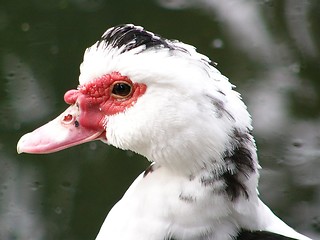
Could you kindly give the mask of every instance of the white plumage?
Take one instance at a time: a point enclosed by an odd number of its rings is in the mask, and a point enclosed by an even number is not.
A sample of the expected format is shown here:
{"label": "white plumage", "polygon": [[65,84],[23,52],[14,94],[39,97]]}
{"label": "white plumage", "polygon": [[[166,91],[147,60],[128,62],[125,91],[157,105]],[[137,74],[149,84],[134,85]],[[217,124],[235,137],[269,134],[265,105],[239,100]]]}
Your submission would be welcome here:
{"label": "white plumage", "polygon": [[[244,103],[229,81],[212,65],[207,57],[196,52],[195,47],[176,41],[172,41],[162,38],[133,25],[122,25],[108,30],[99,41],[85,52],[79,79],[80,85],[78,90],[69,91],[64,97],[71,106],[56,119],[37,130],[22,137],[18,144],[18,152],[48,153],[88,141],[99,139],[109,144],[122,149],[129,149],[147,157],[152,163],[149,169],[139,176],[120,200],[109,213],[98,235],[96,240],[162,240],[166,239],[187,240],[227,240],[236,239],[243,230],[272,232],[298,239],[306,240],[310,239],[293,230],[272,213],[258,198],[257,189],[259,174],[255,143],[251,134],[251,119]],[[117,83],[126,85],[115,89]],[[49,125],[53,132],[47,131]]]}

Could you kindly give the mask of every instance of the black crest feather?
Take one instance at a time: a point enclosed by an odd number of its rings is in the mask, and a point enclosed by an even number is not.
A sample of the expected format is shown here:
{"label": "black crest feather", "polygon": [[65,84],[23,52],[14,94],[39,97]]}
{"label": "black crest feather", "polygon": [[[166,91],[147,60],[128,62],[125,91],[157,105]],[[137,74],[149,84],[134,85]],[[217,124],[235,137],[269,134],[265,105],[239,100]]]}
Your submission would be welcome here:
{"label": "black crest feather", "polygon": [[97,47],[102,43],[106,43],[108,47],[109,46],[120,48],[124,47],[120,53],[125,52],[144,45],[145,49],[158,47],[163,48],[174,49],[172,43],[168,40],[145,30],[141,27],[135,26],[131,24],[127,24],[125,25],[119,25],[115,27],[111,28],[105,32],[99,41]]}

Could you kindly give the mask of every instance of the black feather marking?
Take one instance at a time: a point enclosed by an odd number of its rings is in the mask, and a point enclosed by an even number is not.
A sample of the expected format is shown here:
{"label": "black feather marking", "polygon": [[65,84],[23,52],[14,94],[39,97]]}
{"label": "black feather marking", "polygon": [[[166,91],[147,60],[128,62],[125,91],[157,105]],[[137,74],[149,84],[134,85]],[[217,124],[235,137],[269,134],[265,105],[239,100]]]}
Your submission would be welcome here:
{"label": "black feather marking", "polygon": [[101,43],[107,43],[106,47],[110,46],[119,48],[124,47],[120,53],[126,52],[138,47],[144,45],[146,49],[153,47],[154,48],[159,47],[163,48],[174,49],[174,45],[168,40],[145,30],[141,27],[134,26],[134,25],[129,24],[127,25],[120,25],[109,29],[101,38],[97,45],[98,48]]}
{"label": "black feather marking", "polygon": [[185,194],[181,192],[179,196],[179,199],[184,202],[188,203],[192,203],[196,201],[196,198],[194,196],[190,195],[185,195]]}
{"label": "black feather marking", "polygon": [[256,231],[242,230],[238,235],[236,239],[234,240],[294,240],[294,239],[289,237],[274,233],[265,231]]}
{"label": "black feather marking", "polygon": [[[231,201],[235,201],[238,197],[242,196],[246,198],[250,198],[246,184],[246,180],[256,171],[255,163],[253,158],[254,152],[252,152],[252,148],[254,144],[253,139],[248,129],[246,131],[242,131],[235,129],[230,137],[233,142],[234,149],[226,151],[224,155],[225,166],[225,170],[219,175],[214,171],[208,176],[202,176],[200,180],[203,186],[212,188],[216,194],[227,194]],[[219,181],[224,183],[223,185],[219,184]]]}
{"label": "black feather marking", "polygon": [[249,194],[248,194],[246,186],[244,182],[245,178],[249,178],[250,174],[254,172],[255,170],[254,162],[251,150],[248,148],[249,144],[253,144],[252,141],[251,136],[249,132],[242,132],[237,129],[233,130],[233,138],[235,142],[235,148],[233,151],[225,153],[224,159],[226,163],[227,167],[230,166],[226,172],[222,174],[222,178],[226,184],[226,191],[228,195],[232,201],[236,199],[241,195],[246,196],[244,197],[249,198]]}
{"label": "black feather marking", "polygon": [[226,183],[227,187],[226,186],[226,191],[231,200],[233,201],[239,197],[240,195],[244,195],[247,198],[249,198],[249,194],[248,194],[246,186],[234,175],[228,172],[224,173],[222,177],[223,177]]}
{"label": "black feather marking", "polygon": [[147,168],[144,172],[143,177],[144,178],[149,174],[150,174],[154,171],[153,164],[152,164],[148,167]]}
{"label": "black feather marking", "polygon": [[[207,94],[206,96],[210,99],[211,103],[215,106],[216,116],[218,118],[223,118],[221,117],[226,116],[230,119],[233,120],[235,119],[232,115],[225,107],[225,105],[223,101],[211,95]],[[224,93],[220,91],[217,91],[221,94],[224,95]]]}
{"label": "black feather marking", "polygon": [[193,181],[195,178],[196,177],[192,174],[190,175],[189,176],[189,181]]}
{"label": "black feather marking", "polygon": [[226,96],[226,95],[222,90],[218,90],[218,94],[219,93],[224,96]]}
{"label": "black feather marking", "polygon": [[[232,239],[237,240],[298,240],[293,238],[292,238],[275,233],[266,231],[254,231],[244,230],[242,229],[239,233],[236,238],[232,238]],[[171,237],[170,238],[166,238],[163,240],[178,240],[178,239]],[[201,235],[197,240],[202,240],[204,239]]]}

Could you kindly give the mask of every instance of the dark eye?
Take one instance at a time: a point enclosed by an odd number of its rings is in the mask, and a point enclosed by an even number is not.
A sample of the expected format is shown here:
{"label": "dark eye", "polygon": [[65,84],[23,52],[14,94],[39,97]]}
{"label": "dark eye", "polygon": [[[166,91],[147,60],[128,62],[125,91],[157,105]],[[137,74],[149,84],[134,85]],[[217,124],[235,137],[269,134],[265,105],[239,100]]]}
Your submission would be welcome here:
{"label": "dark eye", "polygon": [[117,82],[113,84],[112,89],[112,94],[116,97],[123,98],[129,96],[132,90],[132,89],[131,85],[126,82]]}

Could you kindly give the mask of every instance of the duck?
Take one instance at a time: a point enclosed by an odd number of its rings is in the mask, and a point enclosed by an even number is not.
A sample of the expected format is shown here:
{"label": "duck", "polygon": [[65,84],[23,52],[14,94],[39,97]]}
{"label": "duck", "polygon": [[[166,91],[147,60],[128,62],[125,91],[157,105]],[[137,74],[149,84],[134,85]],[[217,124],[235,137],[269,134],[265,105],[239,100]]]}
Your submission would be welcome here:
{"label": "duck", "polygon": [[217,68],[216,64],[206,56],[198,52],[195,47],[177,40],[170,40],[132,24],[123,24],[108,29],[95,44],[86,49],[80,69],[79,84],[77,88],[66,92],[63,100],[70,106],[56,118],[33,131],[22,136],[17,145],[17,153],[47,154],[84,143],[97,140],[124,150],[130,150],[145,157],[151,162],[149,167],[137,177],[122,197],[109,212],[95,240],[218,240],[289,239],[310,240],[310,238],[299,233],[285,223],[270,210],[259,197],[258,191],[259,169],[256,144],[252,132],[252,119],[240,95],[230,81]]}

